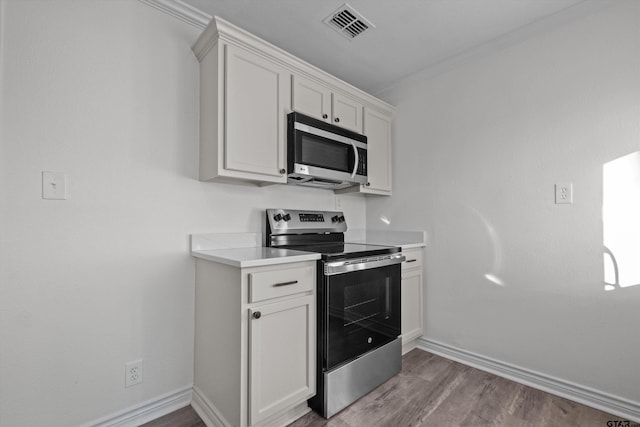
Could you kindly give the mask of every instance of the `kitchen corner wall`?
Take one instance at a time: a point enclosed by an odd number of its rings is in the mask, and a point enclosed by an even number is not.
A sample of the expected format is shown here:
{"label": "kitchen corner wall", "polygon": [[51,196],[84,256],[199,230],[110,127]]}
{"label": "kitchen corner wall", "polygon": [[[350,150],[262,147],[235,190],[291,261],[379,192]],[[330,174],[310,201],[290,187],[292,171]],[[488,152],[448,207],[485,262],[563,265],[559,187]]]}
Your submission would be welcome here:
{"label": "kitchen corner wall", "polygon": [[[197,175],[198,118],[198,63],[190,48],[202,31],[137,1],[0,0],[1,115],[0,143],[0,426],[68,426],[92,423],[191,387],[193,371],[194,262],[189,253],[189,233],[262,232],[264,208],[334,209],[337,200],[331,191],[274,185],[265,187],[198,182]],[[68,200],[41,199],[41,171],[56,171],[68,174]],[[345,196],[339,201],[356,229],[365,227],[365,199]],[[144,358],[143,384],[124,389],[124,363]]]}
{"label": "kitchen corner wall", "polygon": [[[640,304],[640,284],[605,291],[603,264],[603,165],[640,150],[640,1],[618,1],[554,29],[432,78],[394,90],[387,97],[398,107],[394,138],[394,197],[367,199],[368,228],[423,229],[428,233],[425,294],[425,338],[622,398],[640,406],[640,341],[638,337],[638,308]],[[574,204],[554,205],[554,183],[573,182]],[[637,244],[634,225],[629,227],[628,243]],[[639,163],[629,173],[632,181],[640,174]],[[625,194],[637,207],[638,191]],[[388,227],[380,219],[384,216],[392,224]],[[637,256],[631,267],[638,267]]]}

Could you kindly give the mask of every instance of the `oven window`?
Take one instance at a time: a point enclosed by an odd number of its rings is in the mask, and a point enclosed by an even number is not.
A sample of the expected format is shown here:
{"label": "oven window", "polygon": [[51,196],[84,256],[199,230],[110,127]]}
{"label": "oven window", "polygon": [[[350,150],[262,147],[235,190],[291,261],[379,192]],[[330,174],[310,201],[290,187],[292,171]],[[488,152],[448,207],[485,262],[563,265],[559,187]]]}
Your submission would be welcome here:
{"label": "oven window", "polygon": [[317,136],[304,133],[299,131],[297,134],[296,162],[304,164],[339,171],[352,173],[354,161],[353,148],[349,145],[333,141]]}
{"label": "oven window", "polygon": [[328,316],[325,359],[326,369],[330,369],[396,339],[400,333],[400,265],[389,266],[326,277],[327,293],[326,307]]}

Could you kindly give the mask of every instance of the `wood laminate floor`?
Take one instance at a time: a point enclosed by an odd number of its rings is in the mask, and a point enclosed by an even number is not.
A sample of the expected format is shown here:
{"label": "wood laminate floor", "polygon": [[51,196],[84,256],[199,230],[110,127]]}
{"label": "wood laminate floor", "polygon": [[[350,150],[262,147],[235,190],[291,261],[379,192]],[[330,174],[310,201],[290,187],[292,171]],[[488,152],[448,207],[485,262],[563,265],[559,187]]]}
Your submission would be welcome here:
{"label": "wood laminate floor", "polygon": [[[575,426],[588,427],[607,427],[607,421],[622,419],[606,413],[529,387],[415,348],[403,357],[403,367],[400,373],[327,421],[312,411],[288,426],[290,427],[359,427],[370,426],[391,427],[420,426],[455,427],[459,426],[542,427],[548,426],[569,427]],[[206,427],[190,406],[144,425],[144,427]]]}

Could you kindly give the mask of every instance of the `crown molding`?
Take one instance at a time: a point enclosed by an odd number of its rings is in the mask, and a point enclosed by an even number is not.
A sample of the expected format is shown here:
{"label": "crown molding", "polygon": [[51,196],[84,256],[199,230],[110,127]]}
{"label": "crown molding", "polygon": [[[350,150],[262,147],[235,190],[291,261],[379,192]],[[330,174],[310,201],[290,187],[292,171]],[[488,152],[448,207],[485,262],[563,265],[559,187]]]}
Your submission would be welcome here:
{"label": "crown molding", "polygon": [[204,29],[208,25],[212,18],[213,17],[187,4],[180,0],[138,0],[141,2],[157,9],[180,20],[200,29]]}
{"label": "crown molding", "polygon": [[255,35],[215,15],[191,48],[198,59],[201,63],[211,49],[215,47],[219,41],[240,47],[245,50],[253,53],[281,66],[297,75],[314,80],[324,86],[329,86],[334,93],[341,93],[348,97],[356,97],[368,107],[372,107],[383,114],[388,114],[395,111],[395,107],[379,99],[307,62]]}

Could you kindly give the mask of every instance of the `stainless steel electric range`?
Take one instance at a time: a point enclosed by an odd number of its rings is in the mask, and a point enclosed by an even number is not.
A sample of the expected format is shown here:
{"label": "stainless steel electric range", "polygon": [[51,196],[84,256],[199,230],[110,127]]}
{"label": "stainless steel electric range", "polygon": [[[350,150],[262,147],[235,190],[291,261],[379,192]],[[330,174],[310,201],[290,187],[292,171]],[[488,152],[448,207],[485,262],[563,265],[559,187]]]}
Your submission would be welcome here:
{"label": "stainless steel electric range", "polygon": [[266,246],[285,248],[321,253],[317,268],[317,395],[309,400],[309,406],[324,417],[329,418],[399,372],[401,368],[401,342],[400,336],[401,308],[401,264],[405,258],[397,247],[363,244],[345,243],[344,237],[347,227],[343,213],[331,211],[306,211],[283,209],[266,209]]}

